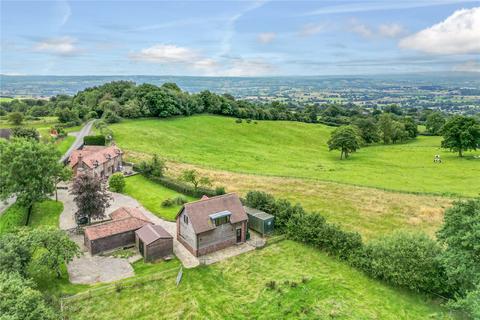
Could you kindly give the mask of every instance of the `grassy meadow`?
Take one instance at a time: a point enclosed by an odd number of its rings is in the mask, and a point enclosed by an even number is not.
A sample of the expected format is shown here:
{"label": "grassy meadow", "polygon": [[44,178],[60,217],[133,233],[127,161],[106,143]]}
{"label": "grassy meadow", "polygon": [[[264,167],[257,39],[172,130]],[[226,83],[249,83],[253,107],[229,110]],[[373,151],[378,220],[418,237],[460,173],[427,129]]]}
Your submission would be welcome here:
{"label": "grassy meadow", "polygon": [[[68,319],[167,319],[379,319],[451,319],[441,308],[421,296],[395,289],[368,278],[361,273],[313,248],[289,240],[267,246],[264,250],[258,250],[209,266],[190,269],[185,269],[182,281],[178,287],[175,286],[176,272],[170,273],[162,279],[154,281],[148,281],[128,287],[118,286],[116,290],[106,290],[104,294],[97,294],[78,299],[67,300],[64,305],[64,310]],[[266,283],[275,280],[275,289],[268,289]],[[154,265],[150,265],[149,273],[153,273]],[[157,264],[163,270],[164,266]]]}
{"label": "grassy meadow", "polygon": [[125,179],[126,183],[124,193],[136,199],[146,208],[153,213],[169,221],[174,221],[176,215],[180,209],[181,205],[174,205],[170,207],[164,207],[160,204],[165,200],[175,198],[180,196],[190,201],[196,200],[194,198],[186,196],[165,187],[157,183],[151,181],[140,175],[135,175]]}
{"label": "grassy meadow", "polygon": [[[420,136],[415,140],[405,144],[369,146],[361,149],[348,160],[339,161],[340,152],[335,151],[329,152],[326,143],[333,128],[324,125],[277,121],[266,121],[236,123],[234,118],[201,115],[197,116],[163,120],[154,119],[126,121],[111,126],[117,143],[122,147],[133,152],[150,154],[157,153],[170,160],[240,173],[322,180],[400,191],[470,196],[478,195],[480,188],[480,160],[473,158],[474,152],[465,153],[465,158],[458,158],[457,154],[440,149],[441,137],[432,137]],[[439,153],[443,160],[442,164],[433,164],[433,156]]]}

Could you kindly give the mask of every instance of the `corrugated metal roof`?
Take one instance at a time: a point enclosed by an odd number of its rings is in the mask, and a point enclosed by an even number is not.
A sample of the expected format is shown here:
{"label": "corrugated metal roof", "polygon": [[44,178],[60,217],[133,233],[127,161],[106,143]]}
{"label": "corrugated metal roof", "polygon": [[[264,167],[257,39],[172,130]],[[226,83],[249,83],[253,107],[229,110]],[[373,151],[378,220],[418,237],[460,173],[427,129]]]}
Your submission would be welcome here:
{"label": "corrugated metal roof", "polygon": [[244,207],[244,208],[247,214],[258,218],[264,220],[266,220],[274,218],[274,216],[258,209],[245,206]]}

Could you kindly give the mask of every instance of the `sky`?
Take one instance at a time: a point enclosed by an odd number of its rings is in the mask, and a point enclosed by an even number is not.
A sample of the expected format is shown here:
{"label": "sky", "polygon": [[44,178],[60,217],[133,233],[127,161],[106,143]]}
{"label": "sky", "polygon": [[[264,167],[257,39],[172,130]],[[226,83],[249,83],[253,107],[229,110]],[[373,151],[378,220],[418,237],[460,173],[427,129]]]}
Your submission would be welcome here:
{"label": "sky", "polygon": [[0,0],[0,73],[8,75],[178,75],[201,76],[256,76],[394,74],[398,73],[464,71],[480,73],[480,1],[431,0],[303,1],[129,1],[122,0],[113,1],[44,1]]}

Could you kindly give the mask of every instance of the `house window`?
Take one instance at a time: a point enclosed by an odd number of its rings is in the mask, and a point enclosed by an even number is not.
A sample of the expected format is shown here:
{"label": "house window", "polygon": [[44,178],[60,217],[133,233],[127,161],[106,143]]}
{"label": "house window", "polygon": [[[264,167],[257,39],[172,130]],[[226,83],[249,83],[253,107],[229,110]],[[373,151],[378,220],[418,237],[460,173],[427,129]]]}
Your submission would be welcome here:
{"label": "house window", "polygon": [[231,222],[230,221],[230,216],[223,216],[225,217],[215,218],[214,221],[215,225],[217,226]]}
{"label": "house window", "polygon": [[185,224],[188,224],[188,216],[186,215],[184,215],[183,218]]}

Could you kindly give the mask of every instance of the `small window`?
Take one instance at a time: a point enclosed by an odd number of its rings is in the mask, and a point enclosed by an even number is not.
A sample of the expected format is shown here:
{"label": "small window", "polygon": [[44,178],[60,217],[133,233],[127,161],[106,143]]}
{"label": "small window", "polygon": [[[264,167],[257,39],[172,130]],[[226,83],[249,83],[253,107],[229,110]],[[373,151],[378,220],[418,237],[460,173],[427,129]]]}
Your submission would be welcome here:
{"label": "small window", "polygon": [[183,218],[185,224],[188,224],[188,216],[186,215],[184,215]]}
{"label": "small window", "polygon": [[214,219],[214,222],[216,226],[217,226],[231,222],[230,221],[230,216],[225,216],[223,217],[222,217]]}

